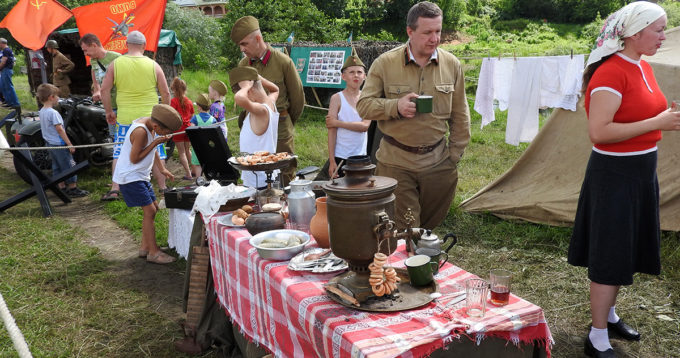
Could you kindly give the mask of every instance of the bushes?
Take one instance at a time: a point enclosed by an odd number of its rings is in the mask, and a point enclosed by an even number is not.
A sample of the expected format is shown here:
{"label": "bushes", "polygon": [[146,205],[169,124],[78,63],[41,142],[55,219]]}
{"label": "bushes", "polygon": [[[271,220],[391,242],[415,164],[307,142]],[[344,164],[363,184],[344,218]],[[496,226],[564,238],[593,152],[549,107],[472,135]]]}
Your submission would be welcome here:
{"label": "bushes", "polygon": [[211,71],[219,69],[224,69],[228,61],[224,51],[225,45],[225,32],[222,26],[215,18],[204,16],[200,10],[196,9],[183,9],[172,2],[168,2],[163,23],[164,28],[174,30],[177,34],[182,45],[182,55],[184,67]]}
{"label": "bushes", "polygon": [[596,18],[598,12],[601,14],[608,14],[627,4],[627,0],[502,0],[499,4],[499,13],[501,18],[508,19],[522,18],[539,19],[543,19],[556,22],[585,23],[589,22]]}
{"label": "bushes", "polygon": [[224,46],[229,66],[234,66],[241,57],[239,49],[229,38],[230,30],[237,19],[243,16],[250,15],[258,19],[265,41],[272,43],[280,43],[285,41],[291,32],[295,31],[295,40],[307,40],[321,43],[330,42],[347,37],[348,34],[343,31],[326,15],[322,12],[309,0],[250,1],[246,0],[233,0],[229,2],[230,10],[220,21],[223,26],[227,30],[225,36],[226,40]]}

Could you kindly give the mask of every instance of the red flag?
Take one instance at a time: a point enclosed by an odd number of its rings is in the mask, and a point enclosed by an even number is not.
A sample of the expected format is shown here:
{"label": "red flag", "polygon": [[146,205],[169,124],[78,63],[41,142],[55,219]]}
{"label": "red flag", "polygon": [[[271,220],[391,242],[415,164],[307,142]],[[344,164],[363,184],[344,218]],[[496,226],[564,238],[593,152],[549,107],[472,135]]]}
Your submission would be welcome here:
{"label": "red flag", "polygon": [[0,27],[7,28],[15,39],[24,47],[34,50],[38,50],[43,47],[50,33],[69,19],[73,15],[66,7],[54,0],[20,0],[5,17],[0,23]]}
{"label": "red flag", "polygon": [[163,21],[167,0],[114,0],[78,7],[72,10],[81,36],[87,33],[92,33],[96,35],[107,50],[123,53],[127,52],[126,39],[129,32],[137,30],[143,33],[146,38],[146,50],[154,52],[157,50],[158,42]]}

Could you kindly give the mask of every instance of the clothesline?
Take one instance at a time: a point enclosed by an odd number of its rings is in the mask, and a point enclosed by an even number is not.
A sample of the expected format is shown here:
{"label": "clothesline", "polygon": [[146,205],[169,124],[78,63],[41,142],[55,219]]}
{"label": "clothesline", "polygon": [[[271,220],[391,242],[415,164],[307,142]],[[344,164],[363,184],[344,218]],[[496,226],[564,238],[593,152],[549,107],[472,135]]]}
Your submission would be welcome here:
{"label": "clothesline", "polygon": [[541,57],[562,56],[576,56],[583,55],[587,60],[588,54],[580,54],[574,53],[559,55],[551,55],[536,53],[530,53],[526,55],[522,55],[518,56],[514,53],[500,53],[496,56],[490,56],[490,54],[486,56],[471,56],[461,57],[455,56],[460,60],[482,60],[488,58],[499,58],[497,59],[508,58],[529,57]]}

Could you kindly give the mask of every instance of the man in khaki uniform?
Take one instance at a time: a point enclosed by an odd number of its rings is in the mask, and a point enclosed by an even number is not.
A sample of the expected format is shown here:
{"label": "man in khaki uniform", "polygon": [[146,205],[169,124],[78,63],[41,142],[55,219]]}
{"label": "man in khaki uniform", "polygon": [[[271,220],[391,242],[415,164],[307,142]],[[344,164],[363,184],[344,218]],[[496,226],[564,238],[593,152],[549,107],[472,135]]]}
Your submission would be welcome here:
{"label": "man in khaki uniform", "polygon": [[[276,102],[279,118],[277,152],[285,152],[294,153],[294,123],[302,113],[305,100],[302,83],[292,60],[285,54],[274,49],[264,42],[257,18],[250,16],[246,16],[237,20],[232,28],[231,38],[246,56],[239,62],[239,66],[253,66],[261,76],[277,85],[279,89],[279,96]],[[283,179],[284,186],[295,177],[296,166],[295,164],[281,172]]]}
{"label": "man in khaki uniform", "polygon": [[70,95],[70,86],[71,81],[67,73],[71,72],[75,66],[73,62],[70,60],[58,50],[58,43],[54,40],[48,40],[45,47],[52,57],[52,84],[59,88],[59,97],[64,98],[68,98]]}
{"label": "man in khaki uniform", "polygon": [[[377,121],[378,127],[384,135],[377,153],[377,174],[397,179],[396,198],[396,221],[399,228],[405,228],[405,212],[410,208],[414,216],[414,226],[432,229],[439,225],[446,217],[454,196],[458,178],[457,165],[470,139],[470,116],[465,94],[464,75],[459,60],[449,52],[437,48],[439,44],[442,25],[442,10],[435,4],[426,1],[415,4],[409,11],[407,18],[407,32],[409,39],[407,43],[383,54],[374,61],[369,71],[357,108],[361,118]],[[433,96],[432,113],[416,113],[416,104],[411,101],[420,95]]]}

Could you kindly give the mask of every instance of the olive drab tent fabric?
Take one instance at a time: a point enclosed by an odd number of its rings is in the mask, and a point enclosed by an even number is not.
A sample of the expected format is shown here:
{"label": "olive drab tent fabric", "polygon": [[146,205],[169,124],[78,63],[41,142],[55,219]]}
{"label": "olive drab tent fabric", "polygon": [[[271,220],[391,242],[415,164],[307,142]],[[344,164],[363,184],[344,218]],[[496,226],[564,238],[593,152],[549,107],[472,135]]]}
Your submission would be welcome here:
{"label": "olive drab tent fabric", "polygon": [[[519,219],[531,222],[563,226],[572,226],[575,215],[579,194],[592,144],[589,139],[585,111],[582,98],[575,112],[559,109],[554,111],[539,133],[513,167],[473,196],[461,203],[461,208],[468,212],[488,212],[505,219]],[[660,187],[660,204],[661,226],[663,230],[680,231],[680,156],[680,132],[663,132],[663,138],[658,145],[658,175]],[[674,100],[680,101],[680,27],[666,31],[667,39],[656,55],[644,58],[652,65],[657,80],[669,103]]]}

